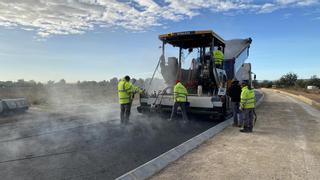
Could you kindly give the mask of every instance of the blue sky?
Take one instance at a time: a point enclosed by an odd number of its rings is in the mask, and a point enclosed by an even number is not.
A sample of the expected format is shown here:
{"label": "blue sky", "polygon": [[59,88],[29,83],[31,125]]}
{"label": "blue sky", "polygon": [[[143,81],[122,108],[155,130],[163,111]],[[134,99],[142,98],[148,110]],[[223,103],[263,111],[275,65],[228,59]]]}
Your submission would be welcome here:
{"label": "blue sky", "polygon": [[72,0],[68,1],[48,0],[46,4],[36,0],[26,2],[21,0],[0,0],[0,80],[15,80],[20,79],[42,81],[66,79],[69,83],[79,80],[102,80],[127,75],[144,78],[151,76],[161,52],[159,48],[161,43],[158,39],[159,34],[170,32],[194,30],[211,29],[226,39],[251,37],[253,41],[247,62],[251,62],[255,73],[260,80],[266,79],[273,80],[288,72],[296,72],[300,78],[308,78],[312,75],[320,75],[320,6],[318,0],[280,0],[268,1],[228,0],[223,1],[209,0],[164,0],[160,1],[148,0],[123,1],[109,0]]}

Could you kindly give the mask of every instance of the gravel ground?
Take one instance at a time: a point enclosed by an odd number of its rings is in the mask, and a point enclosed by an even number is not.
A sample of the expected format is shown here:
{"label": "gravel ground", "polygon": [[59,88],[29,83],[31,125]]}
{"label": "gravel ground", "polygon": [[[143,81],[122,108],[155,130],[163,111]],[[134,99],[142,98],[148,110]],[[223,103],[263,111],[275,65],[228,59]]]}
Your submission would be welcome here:
{"label": "gravel ground", "polygon": [[276,93],[269,90],[265,90],[266,97],[264,101],[257,110],[258,120],[253,133],[249,134],[240,133],[238,128],[229,127],[222,132],[193,151],[170,165],[151,179],[181,179],[185,180],[194,179],[204,179],[257,180],[255,179],[264,180],[279,179],[283,180],[300,179],[308,179],[313,180],[320,179],[320,111],[315,109],[308,105],[288,96]]}
{"label": "gravel ground", "polygon": [[308,93],[304,91],[293,90],[289,89],[276,89],[274,90],[279,90],[291,93],[296,95],[300,95],[311,99],[319,103],[320,103],[320,92],[316,93],[316,92],[311,93],[313,92],[308,92]]}

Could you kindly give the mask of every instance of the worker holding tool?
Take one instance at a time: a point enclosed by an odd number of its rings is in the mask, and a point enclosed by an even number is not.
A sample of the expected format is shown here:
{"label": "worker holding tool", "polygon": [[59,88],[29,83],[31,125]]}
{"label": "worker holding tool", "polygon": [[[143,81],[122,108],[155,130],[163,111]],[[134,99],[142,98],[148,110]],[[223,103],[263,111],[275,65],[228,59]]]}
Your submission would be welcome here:
{"label": "worker holding tool", "polygon": [[213,52],[213,55],[216,68],[224,69],[223,68],[224,55],[222,51],[222,47],[220,46],[219,45],[218,49]]}
{"label": "worker holding tool", "polygon": [[[241,112],[239,108],[240,108],[240,101],[241,91],[241,86],[239,85],[239,81],[236,79],[235,78],[232,82],[231,86],[228,90],[228,93],[231,98],[231,102],[233,109],[233,117],[234,121],[233,126],[236,127],[241,127],[242,123],[242,116]],[[239,114],[239,119],[238,117]]]}
{"label": "worker holding tool", "polygon": [[177,79],[176,84],[174,87],[174,105],[172,109],[171,118],[170,116],[170,121],[173,120],[173,119],[177,112],[178,107],[182,108],[181,109],[183,120],[186,122],[188,120],[187,111],[188,102],[187,101],[187,97],[188,93],[187,90],[183,84],[178,80]]}
{"label": "worker holding tool", "polygon": [[254,90],[248,87],[248,81],[243,81],[242,84],[242,89],[240,103],[240,108],[243,114],[244,125],[243,129],[240,130],[240,132],[248,133],[252,132],[253,128],[253,120],[254,110],[256,102],[255,94]]}
{"label": "worker holding tool", "polygon": [[140,88],[139,88],[135,86],[130,82],[130,78],[129,76],[125,76],[124,78],[119,81],[118,86],[118,94],[121,110],[120,114],[121,124],[128,124],[131,110],[132,103],[134,96],[135,93],[140,92],[141,92]]}

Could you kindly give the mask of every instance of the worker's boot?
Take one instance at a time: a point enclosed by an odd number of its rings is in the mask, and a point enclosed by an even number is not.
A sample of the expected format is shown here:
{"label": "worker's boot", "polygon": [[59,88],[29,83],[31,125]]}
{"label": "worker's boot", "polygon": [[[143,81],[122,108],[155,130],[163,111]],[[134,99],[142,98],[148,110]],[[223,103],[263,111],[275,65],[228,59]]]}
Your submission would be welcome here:
{"label": "worker's boot", "polygon": [[239,129],[241,130],[239,131],[244,133],[248,131],[245,129]]}
{"label": "worker's boot", "polygon": [[245,129],[241,129],[240,132],[247,133],[251,133],[252,132],[252,128],[251,131],[249,128],[245,127],[243,128]]}

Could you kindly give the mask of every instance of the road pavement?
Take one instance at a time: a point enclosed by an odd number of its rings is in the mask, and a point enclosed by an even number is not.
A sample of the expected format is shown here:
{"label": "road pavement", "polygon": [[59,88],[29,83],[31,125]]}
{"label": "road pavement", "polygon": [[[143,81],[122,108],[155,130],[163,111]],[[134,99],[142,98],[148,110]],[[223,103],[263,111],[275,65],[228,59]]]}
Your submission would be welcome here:
{"label": "road pavement", "polygon": [[119,115],[117,104],[105,120],[100,113],[104,110],[97,112],[83,112],[83,110],[76,114],[71,113],[45,112],[38,110],[32,109],[26,114],[10,117],[0,119],[5,123],[0,124],[0,173],[1,179],[102,179],[113,179],[152,159],[213,126],[218,122],[216,121],[206,120],[183,123],[180,121],[168,122],[164,119],[155,117],[151,118],[135,113],[134,108],[131,123],[127,126],[121,126],[117,117],[111,117]]}

